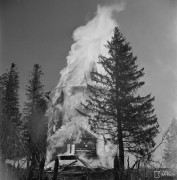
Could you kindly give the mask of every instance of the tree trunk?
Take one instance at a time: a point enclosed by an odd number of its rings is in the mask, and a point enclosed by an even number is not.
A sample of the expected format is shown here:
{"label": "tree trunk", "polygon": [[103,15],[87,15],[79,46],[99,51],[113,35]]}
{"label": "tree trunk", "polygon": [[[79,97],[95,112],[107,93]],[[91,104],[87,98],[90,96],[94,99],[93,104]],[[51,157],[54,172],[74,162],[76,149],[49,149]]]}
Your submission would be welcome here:
{"label": "tree trunk", "polygon": [[129,157],[128,155],[127,162],[127,169],[131,168],[130,167],[129,161]]}
{"label": "tree trunk", "polygon": [[55,162],[54,168],[54,172],[53,179],[51,180],[57,180],[58,171],[59,163],[58,157],[56,157]]}
{"label": "tree trunk", "polygon": [[43,156],[40,162],[39,169],[39,178],[37,179],[42,180],[43,172],[44,171],[45,159]]}
{"label": "tree trunk", "polygon": [[117,61],[116,59],[116,98],[117,106],[116,104],[117,108],[116,106],[117,110],[116,108],[117,112],[117,118],[116,116],[117,122],[117,128],[118,134],[117,132],[118,138],[117,136],[118,140],[118,144],[119,156],[120,175],[120,179],[123,180],[124,176],[124,147],[123,142],[122,127],[122,117],[120,111],[119,100],[120,102],[119,98],[120,100],[119,95],[119,93],[118,88],[119,90],[118,75],[118,70],[117,65],[118,67]]}
{"label": "tree trunk", "polygon": [[118,115],[119,120],[118,118],[118,139],[119,153],[119,159],[120,167],[121,171],[124,171],[124,152],[123,139],[122,135],[121,118],[120,119]]}
{"label": "tree trunk", "polygon": [[32,178],[33,178],[36,164],[35,160],[36,162],[35,157],[35,153],[32,153],[32,161],[29,169],[28,180],[32,180]]}
{"label": "tree trunk", "polygon": [[117,154],[116,155],[114,158],[114,180],[119,180],[119,162]]}

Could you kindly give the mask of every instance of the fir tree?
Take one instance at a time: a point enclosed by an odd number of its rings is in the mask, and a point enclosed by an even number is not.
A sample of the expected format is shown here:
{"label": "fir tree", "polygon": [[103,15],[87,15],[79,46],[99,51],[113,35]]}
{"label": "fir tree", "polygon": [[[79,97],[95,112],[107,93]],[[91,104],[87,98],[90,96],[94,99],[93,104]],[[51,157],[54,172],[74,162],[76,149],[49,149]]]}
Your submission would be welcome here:
{"label": "fir tree", "polygon": [[28,148],[28,152],[29,152],[28,156],[31,160],[31,166],[29,176],[29,178],[32,178],[33,171],[37,164],[36,159],[38,163],[42,160],[45,155],[46,146],[47,126],[47,122],[45,117],[45,113],[47,108],[47,102],[44,98],[43,86],[41,82],[41,77],[43,74],[41,66],[37,64],[35,64],[31,73],[31,76],[27,86],[26,87],[26,91],[27,101],[29,101],[25,103],[24,114],[25,114],[24,119],[25,131],[26,143]]}
{"label": "fir tree", "polygon": [[12,63],[10,70],[2,75],[0,79],[0,99],[1,103],[0,106],[1,133],[1,149],[3,157],[4,160],[8,158],[13,158],[21,155],[22,151],[21,153],[22,148],[20,144],[20,140],[21,136],[20,132],[21,128],[21,115],[19,109],[19,98],[18,94],[19,86],[19,75],[17,71],[16,64]]}
{"label": "fir tree", "polygon": [[171,168],[175,170],[177,170],[177,120],[175,119],[174,118],[169,128],[166,139],[166,145],[164,151],[163,159],[166,166],[166,167]]}
{"label": "fir tree", "polygon": [[133,56],[130,45],[126,41],[122,34],[120,33],[118,28],[115,28],[114,35],[111,40],[106,46],[108,49],[109,57],[99,56],[99,63],[106,73],[100,73],[97,71],[91,72],[91,76],[92,84],[88,84],[89,96],[87,103],[83,104],[85,112],[89,114],[89,122],[93,131],[99,134],[108,135],[109,139],[118,145],[119,157],[119,164],[123,171],[124,167],[124,152],[127,151],[131,153],[135,153],[143,156],[149,149],[155,146],[154,138],[158,132],[158,124],[152,103],[155,99],[149,94],[143,97],[138,94],[138,89],[144,85],[144,82],[140,81],[140,78],[144,76],[143,68],[138,71],[138,65],[136,63],[137,58]]}

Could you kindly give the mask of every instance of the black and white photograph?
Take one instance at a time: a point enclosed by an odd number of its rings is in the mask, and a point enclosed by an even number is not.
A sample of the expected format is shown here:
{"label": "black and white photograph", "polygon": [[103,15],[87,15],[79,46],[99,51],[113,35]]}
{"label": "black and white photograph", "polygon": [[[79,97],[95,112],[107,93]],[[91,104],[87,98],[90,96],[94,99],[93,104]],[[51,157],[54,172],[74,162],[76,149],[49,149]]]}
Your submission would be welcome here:
{"label": "black and white photograph", "polygon": [[0,0],[0,180],[177,180],[177,0]]}

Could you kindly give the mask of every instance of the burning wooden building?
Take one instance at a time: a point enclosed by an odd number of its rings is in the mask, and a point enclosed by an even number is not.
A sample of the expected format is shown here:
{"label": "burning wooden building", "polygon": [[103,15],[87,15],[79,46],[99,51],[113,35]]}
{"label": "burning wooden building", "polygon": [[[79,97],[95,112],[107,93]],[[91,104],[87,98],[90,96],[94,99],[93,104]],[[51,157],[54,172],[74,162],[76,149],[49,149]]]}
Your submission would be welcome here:
{"label": "burning wooden building", "polygon": [[[56,171],[57,175],[57,180],[113,180],[114,178],[114,171],[113,169],[101,168],[94,168],[92,167],[83,160],[74,155],[71,155],[67,156],[58,156],[55,158],[55,162],[57,162],[58,160],[57,167],[58,171]],[[48,178],[49,179],[53,179],[54,175],[54,169],[56,169],[56,167],[55,165],[55,168],[46,170],[46,175]],[[68,161],[67,164],[62,164],[63,159],[65,162]],[[83,165],[78,165],[79,163]],[[56,163],[54,164],[56,165]]]}
{"label": "burning wooden building", "polygon": [[97,156],[96,151],[97,138],[86,130],[82,128],[81,129],[81,141],[79,143],[73,144],[71,146],[73,145],[74,149],[74,154],[78,155],[80,154],[84,154],[88,157],[95,157]]}
{"label": "burning wooden building", "polygon": [[57,148],[54,157],[57,154],[77,155],[81,155],[81,154],[87,157],[88,158],[95,158],[97,155],[97,149],[96,151],[97,143],[97,138],[92,134],[86,130],[84,128],[80,127],[80,137],[78,141],[75,140],[77,139],[71,138],[72,139],[67,139],[62,147],[63,148]]}
{"label": "burning wooden building", "polygon": [[97,160],[97,165],[107,167],[113,167],[113,157],[115,153],[116,148],[109,143],[106,142],[103,136],[101,137],[97,134],[93,133],[90,128],[87,118],[81,115],[78,111],[82,110],[81,102],[85,102],[88,93],[87,86],[74,86],[67,88],[63,87],[62,88],[63,84],[59,84],[50,94],[52,103],[50,108],[47,110],[46,114],[48,117],[48,141],[47,158],[47,162],[57,155],[63,155],[70,154],[79,156],[81,155],[89,159],[98,160],[99,158],[99,164]]}

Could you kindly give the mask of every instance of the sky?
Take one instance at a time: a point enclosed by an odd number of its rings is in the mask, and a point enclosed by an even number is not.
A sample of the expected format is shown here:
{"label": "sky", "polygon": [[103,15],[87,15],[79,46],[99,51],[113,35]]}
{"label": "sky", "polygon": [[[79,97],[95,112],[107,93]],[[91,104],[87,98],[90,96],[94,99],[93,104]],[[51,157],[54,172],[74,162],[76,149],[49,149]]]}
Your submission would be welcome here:
{"label": "sky", "polygon": [[94,17],[98,5],[104,6],[108,6],[112,4],[123,2],[125,3],[124,10],[114,14],[114,18],[118,23],[120,30],[132,47],[133,52],[138,58],[137,62],[140,67],[145,67],[145,75],[144,79],[146,84],[142,90],[145,93],[150,93],[156,98],[154,103],[159,123],[162,130],[166,129],[172,119],[177,116],[177,39],[177,0],[108,0],[36,0],[1,0],[0,37],[0,74],[5,72],[10,66],[12,62],[17,64],[20,75],[20,91],[21,105],[25,99],[25,86],[29,77],[29,73],[32,69],[33,65],[37,63],[41,65],[44,73],[43,80],[46,92],[52,90],[58,83],[60,76],[60,71],[65,67],[67,63],[66,59],[73,43],[73,33],[75,29],[85,24]]}

